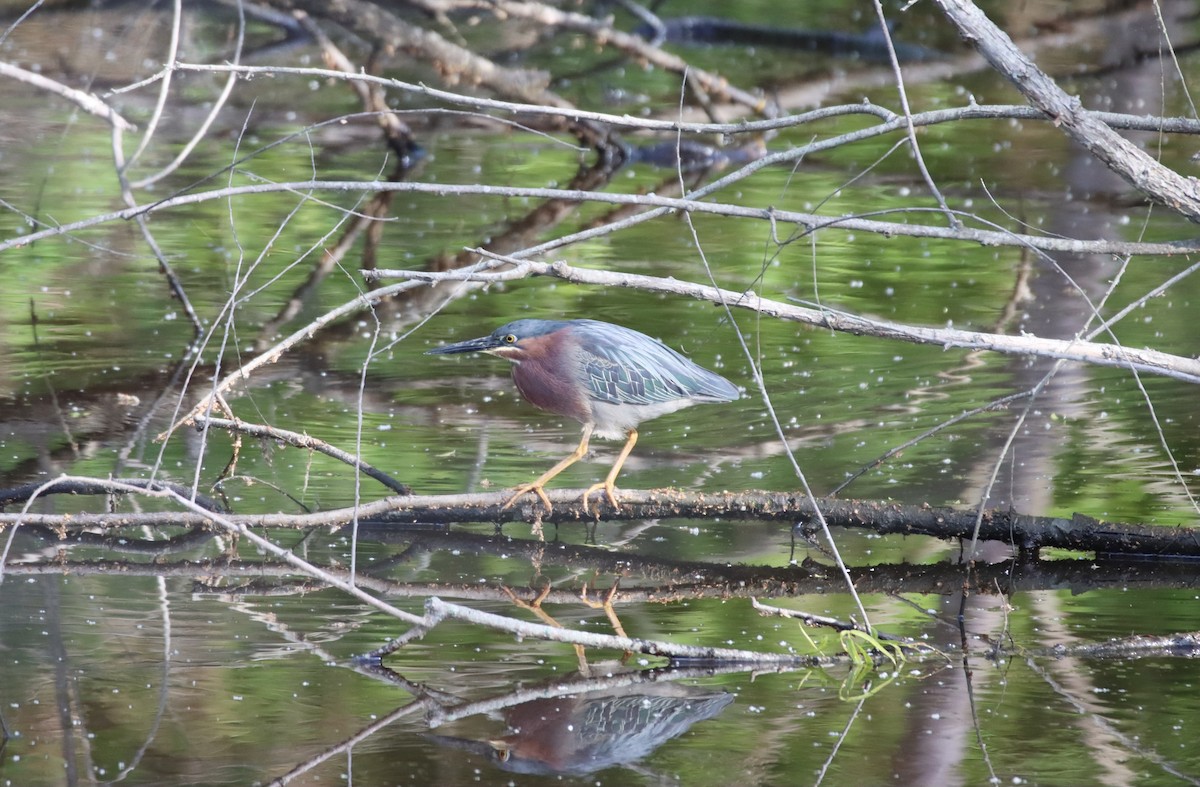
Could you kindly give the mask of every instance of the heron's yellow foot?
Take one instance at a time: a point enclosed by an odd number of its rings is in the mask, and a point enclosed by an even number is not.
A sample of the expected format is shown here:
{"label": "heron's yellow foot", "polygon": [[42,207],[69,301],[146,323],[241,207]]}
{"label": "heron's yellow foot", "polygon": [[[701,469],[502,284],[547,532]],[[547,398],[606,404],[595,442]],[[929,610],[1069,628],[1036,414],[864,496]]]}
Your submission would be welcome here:
{"label": "heron's yellow foot", "polygon": [[585,514],[590,514],[589,503],[589,499],[592,493],[603,489],[608,499],[614,510],[620,510],[620,505],[615,494],[615,485],[610,481],[595,483],[587,489],[582,498],[582,506]]}
{"label": "heron's yellow foot", "polygon": [[550,501],[544,491],[543,487],[538,483],[522,485],[516,488],[513,494],[503,506],[501,510],[506,510],[515,504],[517,500],[526,494],[532,492],[536,494],[544,506],[547,514],[552,513],[552,506]]}

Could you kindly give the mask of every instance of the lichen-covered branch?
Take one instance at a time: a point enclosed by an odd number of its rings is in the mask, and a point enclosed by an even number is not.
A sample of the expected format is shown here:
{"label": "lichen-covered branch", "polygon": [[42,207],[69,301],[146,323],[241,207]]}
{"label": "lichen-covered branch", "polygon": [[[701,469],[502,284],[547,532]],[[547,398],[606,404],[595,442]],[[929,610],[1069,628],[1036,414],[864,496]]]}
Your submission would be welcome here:
{"label": "lichen-covered branch", "polygon": [[[225,528],[307,528],[344,525],[356,520],[376,527],[484,522],[500,524],[517,521],[550,523],[591,522],[596,518],[583,510],[580,501],[583,489],[547,490],[554,511],[546,515],[541,505],[531,503],[502,508],[511,494],[505,491],[475,494],[391,497],[361,505],[308,514],[220,515],[201,512],[85,514],[0,514],[0,527],[25,522],[68,533],[91,528],[113,528],[153,525],[206,526],[219,519]],[[1027,516],[1011,510],[984,511],[979,539],[1005,542],[1029,553],[1051,547],[1110,554],[1173,556],[1200,556],[1200,535],[1192,528],[1110,523],[1077,514],[1072,518]],[[806,524],[814,515],[812,503],[801,493],[761,491],[703,493],[668,490],[621,490],[621,509],[604,506],[598,514],[605,520],[694,519],[725,522],[751,520]],[[976,510],[857,500],[821,500],[818,507],[831,526],[867,529],[879,534],[920,535],[950,540],[970,539],[978,517]]]}

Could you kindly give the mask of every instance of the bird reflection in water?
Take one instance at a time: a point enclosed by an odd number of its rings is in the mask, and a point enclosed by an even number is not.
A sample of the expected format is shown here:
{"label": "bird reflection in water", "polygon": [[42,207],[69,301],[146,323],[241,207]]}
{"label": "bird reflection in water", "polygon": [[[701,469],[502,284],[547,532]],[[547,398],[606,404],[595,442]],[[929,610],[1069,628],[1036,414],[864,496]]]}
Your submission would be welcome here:
{"label": "bird reflection in water", "polygon": [[504,717],[511,733],[499,739],[482,741],[442,736],[430,736],[435,742],[485,755],[504,770],[517,773],[547,775],[583,775],[615,766],[632,765],[698,722],[717,717],[735,697],[727,692],[670,683],[634,686],[630,691],[595,691],[522,703],[505,710]]}

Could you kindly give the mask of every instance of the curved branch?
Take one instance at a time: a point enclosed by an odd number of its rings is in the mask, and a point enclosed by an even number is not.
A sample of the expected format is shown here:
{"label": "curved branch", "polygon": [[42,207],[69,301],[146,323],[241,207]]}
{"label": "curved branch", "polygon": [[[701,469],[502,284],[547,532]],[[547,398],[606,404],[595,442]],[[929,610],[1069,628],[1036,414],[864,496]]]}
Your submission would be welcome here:
{"label": "curved branch", "polygon": [[[46,489],[46,482],[34,482],[14,487],[0,489],[0,508],[26,502],[35,496],[45,496],[57,494],[78,495],[106,495],[129,494],[129,487],[150,492],[169,490],[178,495],[191,499],[192,491],[189,487],[169,481],[132,478],[97,479],[87,478],[78,478],[57,483]],[[196,505],[207,510],[220,513],[225,511],[224,506],[214,498],[198,494],[193,498]]]}
{"label": "curved branch", "polygon": [[0,76],[8,77],[58,95],[74,103],[89,113],[102,118],[122,131],[136,131],[136,126],[125,119],[113,109],[94,95],[67,86],[41,75],[8,63],[0,62]]}

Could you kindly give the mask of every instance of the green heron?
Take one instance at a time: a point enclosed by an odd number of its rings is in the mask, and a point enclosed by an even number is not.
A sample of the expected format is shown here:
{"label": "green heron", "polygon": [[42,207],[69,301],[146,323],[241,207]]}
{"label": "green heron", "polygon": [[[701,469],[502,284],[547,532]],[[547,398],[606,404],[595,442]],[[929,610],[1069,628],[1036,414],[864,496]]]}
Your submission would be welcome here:
{"label": "green heron", "polygon": [[490,335],[437,348],[426,354],[449,354],[481,351],[512,361],[512,376],[520,394],[536,407],[583,423],[582,439],[573,452],[533,482],[519,486],[503,508],[507,508],[528,492],[534,492],[549,512],[553,509],[543,486],[587,453],[590,438],[625,439],[625,444],[604,482],[589,486],[582,499],[583,510],[588,513],[588,497],[602,488],[613,508],[620,508],[615,493],[615,479],[638,439],[637,424],[697,403],[734,401],[740,390],[722,376],[699,366],[663,344],[635,330],[605,322],[583,319],[566,321],[522,319],[501,326]]}

